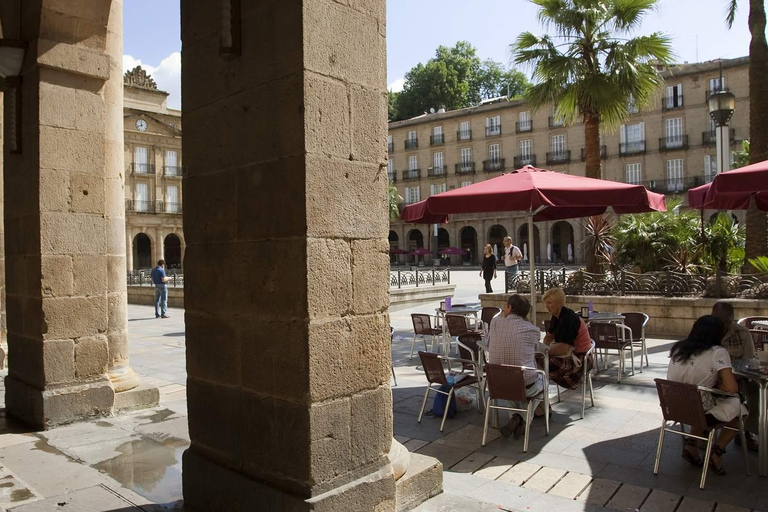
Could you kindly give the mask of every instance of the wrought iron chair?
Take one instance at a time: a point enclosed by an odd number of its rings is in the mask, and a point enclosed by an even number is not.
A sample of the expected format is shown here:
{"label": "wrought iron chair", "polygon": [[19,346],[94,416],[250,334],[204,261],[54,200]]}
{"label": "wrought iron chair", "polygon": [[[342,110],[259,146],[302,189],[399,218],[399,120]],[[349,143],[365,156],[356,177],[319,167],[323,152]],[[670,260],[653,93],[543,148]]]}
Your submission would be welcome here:
{"label": "wrought iron chair", "polygon": [[751,316],[749,317],[745,317],[738,320],[738,323],[745,326],[747,329],[751,330],[755,329],[753,321],[768,321],[768,316]]}
{"label": "wrought iron chair", "polygon": [[482,392],[477,377],[473,375],[466,376],[454,384],[447,393],[437,388],[432,387],[434,383],[440,386],[449,386],[444,367],[442,361],[447,361],[450,366],[450,361],[462,361],[457,358],[450,358],[434,353],[419,351],[418,354],[421,360],[423,369],[425,373],[428,383],[424,396],[418,419],[420,424],[427,400],[430,391],[448,396],[440,428],[441,433],[443,431],[444,425],[449,409],[449,405],[455,390],[472,385],[476,387],[479,399]]}
{"label": "wrought iron chair", "polygon": [[[524,413],[525,432],[523,452],[527,452],[528,448],[531,421],[533,416],[534,405],[540,401],[544,401],[546,432],[549,436],[549,414],[548,375],[542,370],[522,366],[487,364],[485,368],[489,396],[486,406],[483,434],[482,445],[486,444],[488,426],[491,409],[500,410],[506,410]],[[532,397],[526,397],[525,371],[535,372],[543,378],[542,392]],[[528,403],[526,409],[498,405],[498,400],[503,400]]]}
{"label": "wrought iron chair", "polygon": [[756,351],[762,351],[766,350],[766,344],[768,344],[768,331],[755,329],[750,330],[750,331]]}
{"label": "wrought iron chair", "polygon": [[[618,379],[618,383],[621,383],[622,375],[625,369],[625,359],[626,351],[629,350],[632,363],[632,375],[634,375],[634,347],[632,342],[631,331],[627,326],[621,324],[602,322],[590,322],[588,326],[590,337],[594,340],[596,349],[604,351],[607,354],[609,350],[616,351],[619,360]],[[628,330],[631,338],[626,340],[626,334]],[[598,371],[600,371],[599,364],[596,359],[595,361]],[[606,360],[606,368],[608,363]]]}
{"label": "wrought iron chair", "polygon": [[[721,390],[666,380],[656,378],[655,381],[663,416],[653,474],[658,475],[664,438],[667,432],[698,439],[707,442],[700,484],[700,489],[704,489],[712,447],[717,429],[723,428],[731,430],[738,430],[723,423],[712,425],[707,425],[702,399],[700,391],[706,391],[710,393],[728,397],[738,397],[737,394],[728,393]],[[739,430],[746,467],[746,475],[750,475],[748,454],[743,422],[743,418],[739,415]],[[688,425],[699,430],[709,430],[709,437],[697,436],[685,432],[684,425]],[[681,431],[677,431],[668,426],[668,422],[679,423]]]}
{"label": "wrought iron chair", "polygon": [[416,338],[420,336],[424,344],[424,349],[427,351],[426,336],[430,336],[431,338],[430,350],[433,350],[434,346],[435,337],[442,335],[442,329],[435,327],[433,329],[431,322],[431,315],[425,314],[415,314],[411,314],[414,332],[409,359],[412,359]]}
{"label": "wrought iron chair", "polygon": [[[394,385],[397,386],[397,380],[395,375],[393,363],[391,358],[391,371],[394,382]],[[394,333],[395,331],[394,327],[390,326],[391,346],[392,348],[394,339]]]}
{"label": "wrought iron chair", "polygon": [[640,312],[629,312],[625,313],[621,313],[625,318],[623,323],[631,329],[632,337],[632,342],[634,346],[640,348],[640,372],[643,373],[643,355],[645,358],[646,366],[649,366],[648,354],[645,333],[645,328],[649,320],[649,316],[647,314]]}

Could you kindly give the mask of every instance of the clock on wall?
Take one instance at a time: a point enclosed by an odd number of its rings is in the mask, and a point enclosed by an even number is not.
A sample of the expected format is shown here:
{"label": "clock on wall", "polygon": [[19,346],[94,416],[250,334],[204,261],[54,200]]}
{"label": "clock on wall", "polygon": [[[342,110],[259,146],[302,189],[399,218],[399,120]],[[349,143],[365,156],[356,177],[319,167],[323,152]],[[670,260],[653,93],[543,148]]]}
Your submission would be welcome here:
{"label": "clock on wall", "polygon": [[138,119],[136,122],[136,126],[137,130],[142,132],[146,131],[148,126],[146,121],[142,119]]}

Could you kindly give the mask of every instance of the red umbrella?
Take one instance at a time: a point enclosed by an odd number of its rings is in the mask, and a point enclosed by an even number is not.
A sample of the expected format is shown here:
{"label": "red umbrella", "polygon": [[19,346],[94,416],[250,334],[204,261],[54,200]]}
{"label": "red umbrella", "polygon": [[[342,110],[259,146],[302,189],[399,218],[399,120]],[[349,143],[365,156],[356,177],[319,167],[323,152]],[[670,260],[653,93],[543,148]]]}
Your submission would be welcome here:
{"label": "red umbrella", "polygon": [[464,253],[464,250],[460,248],[456,247],[447,247],[449,248],[442,249],[439,254],[448,255],[460,255]]}
{"label": "red umbrella", "polygon": [[410,254],[415,256],[426,255],[432,254],[432,252],[428,249],[422,247],[415,250],[409,253]]}
{"label": "red umbrella", "polygon": [[406,250],[401,249],[397,248],[393,248],[389,250],[391,254],[408,254],[408,251]]}
{"label": "red umbrella", "polygon": [[[448,223],[448,216],[445,214],[432,214],[427,211],[427,200],[423,200],[406,206],[401,214],[401,219],[410,223],[437,224]],[[403,216],[407,213],[409,217],[408,220]]]}
{"label": "red umbrella", "polygon": [[755,196],[757,207],[762,210],[768,211],[768,160],[747,166],[738,169],[717,174],[712,182],[689,190],[688,194],[689,206],[693,208],[702,209],[737,210],[745,210],[749,207],[750,199]]}

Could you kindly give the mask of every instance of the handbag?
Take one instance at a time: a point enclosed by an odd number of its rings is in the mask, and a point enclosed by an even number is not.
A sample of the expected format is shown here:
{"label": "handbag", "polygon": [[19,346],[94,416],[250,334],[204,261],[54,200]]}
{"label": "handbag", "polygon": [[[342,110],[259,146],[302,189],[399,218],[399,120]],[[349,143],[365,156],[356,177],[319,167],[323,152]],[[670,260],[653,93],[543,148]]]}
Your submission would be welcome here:
{"label": "handbag", "polygon": [[[432,414],[441,418],[444,414],[449,391],[450,391],[451,387],[446,385],[441,385],[439,390],[447,394],[437,393],[433,401],[432,410]],[[448,405],[448,418],[452,418],[456,414],[457,410],[456,398],[455,395],[451,395],[451,399]]]}

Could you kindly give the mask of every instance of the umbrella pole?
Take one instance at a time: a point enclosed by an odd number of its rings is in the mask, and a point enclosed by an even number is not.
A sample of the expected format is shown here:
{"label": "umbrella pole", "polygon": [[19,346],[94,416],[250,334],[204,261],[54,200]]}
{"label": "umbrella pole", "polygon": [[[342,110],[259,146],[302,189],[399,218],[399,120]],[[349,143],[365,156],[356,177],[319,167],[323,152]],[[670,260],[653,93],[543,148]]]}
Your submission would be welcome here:
{"label": "umbrella pole", "polygon": [[534,242],[533,219],[533,214],[531,213],[528,219],[528,230],[529,254],[530,287],[531,293],[531,323],[536,326],[537,325],[536,312],[536,287],[534,255],[535,244]]}

